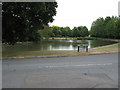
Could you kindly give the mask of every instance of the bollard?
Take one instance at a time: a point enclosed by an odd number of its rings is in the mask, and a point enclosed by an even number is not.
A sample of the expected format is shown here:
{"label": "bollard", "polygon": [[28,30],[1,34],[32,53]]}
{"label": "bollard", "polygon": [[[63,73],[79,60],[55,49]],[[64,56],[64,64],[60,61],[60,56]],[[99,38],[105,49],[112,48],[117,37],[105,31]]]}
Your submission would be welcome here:
{"label": "bollard", "polygon": [[79,51],[79,47],[81,46],[78,46],[78,53]]}
{"label": "bollard", "polygon": [[88,52],[88,46],[86,46],[86,52]]}

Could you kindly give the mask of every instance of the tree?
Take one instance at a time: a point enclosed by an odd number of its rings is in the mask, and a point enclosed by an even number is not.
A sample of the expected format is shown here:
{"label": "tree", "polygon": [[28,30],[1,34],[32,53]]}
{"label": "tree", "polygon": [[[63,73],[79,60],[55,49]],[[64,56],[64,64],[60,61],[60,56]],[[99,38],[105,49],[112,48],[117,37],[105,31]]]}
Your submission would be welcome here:
{"label": "tree", "polygon": [[72,33],[73,35],[71,36],[75,37],[79,37],[80,35],[80,33],[77,27],[75,27],[72,29]]}
{"label": "tree", "polygon": [[70,37],[72,37],[72,29],[71,31],[70,27],[66,27],[68,34],[67,36]]}
{"label": "tree", "polygon": [[118,28],[114,30],[116,31],[116,38],[118,38],[119,40],[120,36],[120,19],[118,18],[115,24],[115,29],[116,27]]}
{"label": "tree", "polygon": [[36,39],[32,33],[34,32],[34,34],[36,33],[37,35],[37,30],[42,29],[43,27],[43,25],[47,25],[49,22],[53,22],[53,16],[56,15],[57,2],[3,2],[2,5],[2,14],[3,20],[2,18],[3,22],[2,20],[3,27],[2,25],[3,29],[2,36],[3,39],[2,42],[8,43],[10,44],[14,44],[19,41],[26,41],[31,40],[29,41],[34,41],[34,39]]}
{"label": "tree", "polygon": [[61,31],[61,35],[64,37],[70,37],[71,35],[71,29],[69,27],[65,27],[63,28],[62,26]]}
{"label": "tree", "polygon": [[47,39],[52,36],[52,27],[51,29],[48,25],[44,25],[44,29],[40,30],[41,31],[40,35],[43,35],[41,36],[46,38],[44,39]]}
{"label": "tree", "polygon": [[88,30],[86,26],[79,26],[77,27],[79,31],[79,36],[84,37],[89,35],[89,34]]}
{"label": "tree", "polygon": [[119,28],[120,24],[120,19],[119,21],[118,17],[117,17],[111,16],[113,17],[106,17],[105,19],[101,18],[100,18],[93,22],[91,28],[90,32],[91,36],[97,37],[108,38],[119,38],[120,36],[119,37],[120,33],[120,26]]}
{"label": "tree", "polygon": [[83,37],[90,35],[89,34],[88,30],[86,26],[83,26],[80,32],[80,35]]}
{"label": "tree", "polygon": [[120,33],[118,30],[119,30],[118,27],[117,22],[118,24],[118,18],[116,17],[112,17],[110,21],[109,19],[109,21],[106,25],[105,29],[107,33],[106,34],[107,38],[117,38],[119,33]]}
{"label": "tree", "polygon": [[103,30],[104,34],[100,37],[103,37],[108,38],[109,37],[108,34],[110,33],[107,28],[111,26],[106,26],[109,24],[107,23],[111,24],[109,23],[111,20],[111,16],[110,18],[109,16],[105,18],[104,22],[103,26],[104,24],[104,29]]}
{"label": "tree", "polygon": [[52,26],[52,29],[54,30],[52,30],[55,36],[56,37],[61,36],[61,30],[59,26]]}
{"label": "tree", "polygon": [[104,19],[102,18],[98,18],[97,20],[92,23],[91,29],[91,33],[92,35],[91,36],[99,37],[103,37],[102,36],[104,32],[103,33],[104,27]]}

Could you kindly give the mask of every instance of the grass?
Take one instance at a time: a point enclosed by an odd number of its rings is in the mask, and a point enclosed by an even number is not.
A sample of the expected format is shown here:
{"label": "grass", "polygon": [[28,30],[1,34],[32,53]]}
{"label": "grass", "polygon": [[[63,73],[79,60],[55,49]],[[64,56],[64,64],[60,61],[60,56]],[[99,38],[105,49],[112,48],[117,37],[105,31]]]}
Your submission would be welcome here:
{"label": "grass", "polygon": [[35,56],[66,56],[79,55],[84,55],[88,54],[85,52],[79,53],[75,50],[73,50],[67,51],[69,50],[64,51],[60,50],[62,51],[55,50],[57,51],[36,51],[26,52],[14,54],[4,55],[3,53],[3,57],[22,57]]}
{"label": "grass", "polygon": [[94,48],[92,48],[90,54],[99,54],[110,53],[114,53],[119,52],[119,44],[111,44],[113,45],[108,45]]}
{"label": "grass", "polygon": [[118,49],[118,45],[120,45],[118,43],[116,44],[109,45],[98,47],[92,49],[97,50],[102,50],[105,49],[103,50],[108,49]]}

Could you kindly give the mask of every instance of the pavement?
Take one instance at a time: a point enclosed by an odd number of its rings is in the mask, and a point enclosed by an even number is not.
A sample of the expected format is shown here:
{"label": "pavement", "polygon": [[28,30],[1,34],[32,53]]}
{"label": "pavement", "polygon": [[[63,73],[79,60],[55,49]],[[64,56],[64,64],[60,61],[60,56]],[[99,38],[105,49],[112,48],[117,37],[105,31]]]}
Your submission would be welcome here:
{"label": "pavement", "polygon": [[78,56],[63,57],[39,58],[24,59],[8,60],[3,60],[2,63],[3,66],[2,67],[3,72],[2,75],[2,82],[3,88],[118,88],[118,53],[114,53],[110,54],[102,54],[98,55]]}

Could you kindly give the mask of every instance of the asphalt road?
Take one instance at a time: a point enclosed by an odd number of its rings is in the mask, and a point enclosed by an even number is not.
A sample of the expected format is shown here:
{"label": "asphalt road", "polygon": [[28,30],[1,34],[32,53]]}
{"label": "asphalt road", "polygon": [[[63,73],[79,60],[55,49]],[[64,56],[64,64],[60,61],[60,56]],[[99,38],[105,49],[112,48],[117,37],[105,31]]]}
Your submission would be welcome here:
{"label": "asphalt road", "polygon": [[111,54],[103,54],[99,55],[81,56],[68,57],[48,58],[36,58],[28,59],[8,60],[3,60],[2,69],[3,70],[2,77],[2,82],[3,88],[112,88],[110,87],[114,88],[118,87],[118,53],[115,53]]}

